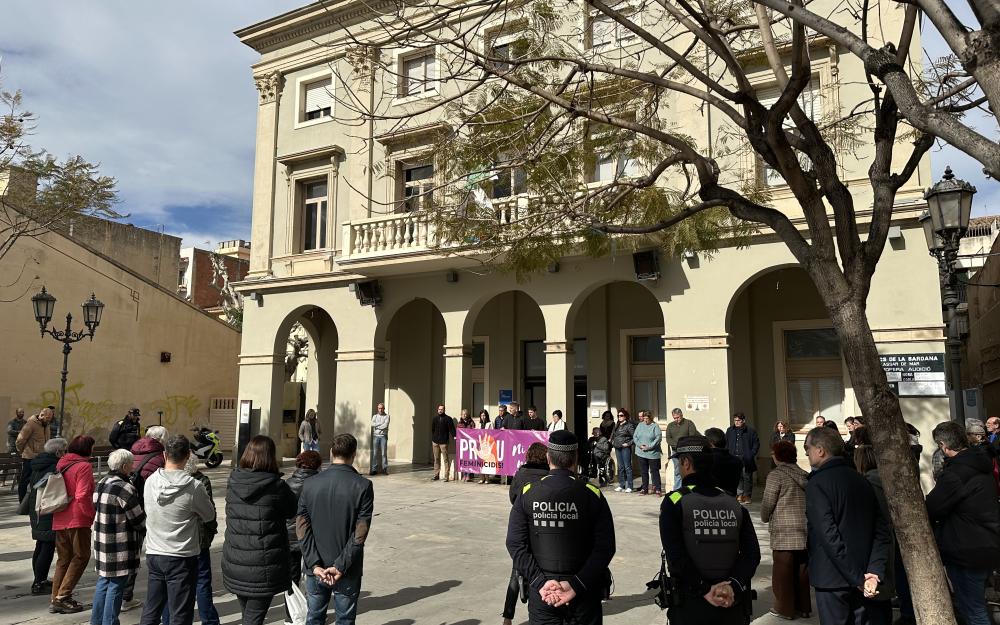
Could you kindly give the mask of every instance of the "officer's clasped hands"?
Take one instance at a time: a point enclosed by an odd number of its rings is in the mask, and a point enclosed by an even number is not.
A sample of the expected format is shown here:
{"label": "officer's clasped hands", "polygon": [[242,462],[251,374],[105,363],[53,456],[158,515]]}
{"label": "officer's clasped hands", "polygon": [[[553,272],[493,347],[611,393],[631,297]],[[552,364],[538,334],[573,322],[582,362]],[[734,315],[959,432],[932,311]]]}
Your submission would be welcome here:
{"label": "officer's clasped hands", "polygon": [[877,585],[880,581],[879,575],[869,573],[865,575],[865,580],[862,588],[865,598],[872,598],[878,595]]}
{"label": "officer's clasped hands", "polygon": [[577,595],[568,582],[564,581],[548,580],[539,591],[542,599],[545,603],[553,607],[559,607],[567,604]]}
{"label": "officer's clasped hands", "polygon": [[707,602],[714,606],[718,607],[727,608],[732,606],[735,599],[735,595],[730,582],[726,581],[715,584],[711,587],[709,591],[704,597]]}

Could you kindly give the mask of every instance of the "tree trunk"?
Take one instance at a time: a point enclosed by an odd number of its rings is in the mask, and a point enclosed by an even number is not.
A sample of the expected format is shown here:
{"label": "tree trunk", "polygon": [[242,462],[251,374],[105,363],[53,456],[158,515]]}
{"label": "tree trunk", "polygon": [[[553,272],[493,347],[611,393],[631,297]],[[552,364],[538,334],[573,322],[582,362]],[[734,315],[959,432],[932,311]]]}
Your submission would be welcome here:
{"label": "tree trunk", "polygon": [[917,467],[909,446],[909,439],[897,397],[889,387],[867,319],[864,303],[852,300],[830,302],[827,307],[838,336],[858,401],[873,439],[886,498],[891,511],[892,520],[912,593],[914,609],[919,624],[954,625],[955,620],[946,576],[927,515]]}

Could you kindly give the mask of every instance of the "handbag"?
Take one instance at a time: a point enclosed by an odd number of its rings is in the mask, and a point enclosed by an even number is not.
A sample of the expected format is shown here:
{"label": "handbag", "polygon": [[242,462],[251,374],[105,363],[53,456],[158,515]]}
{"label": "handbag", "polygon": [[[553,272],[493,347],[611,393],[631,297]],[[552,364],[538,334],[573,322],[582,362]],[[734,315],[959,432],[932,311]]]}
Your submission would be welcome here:
{"label": "handbag", "polygon": [[290,591],[285,592],[285,604],[289,620],[285,620],[285,625],[305,625],[308,612],[307,602],[304,594],[298,584],[293,584]]}
{"label": "handbag", "polygon": [[36,497],[35,512],[39,517],[61,511],[68,507],[71,500],[66,487],[64,476],[65,471],[83,461],[75,461],[60,470],[48,475],[44,484],[40,489]]}

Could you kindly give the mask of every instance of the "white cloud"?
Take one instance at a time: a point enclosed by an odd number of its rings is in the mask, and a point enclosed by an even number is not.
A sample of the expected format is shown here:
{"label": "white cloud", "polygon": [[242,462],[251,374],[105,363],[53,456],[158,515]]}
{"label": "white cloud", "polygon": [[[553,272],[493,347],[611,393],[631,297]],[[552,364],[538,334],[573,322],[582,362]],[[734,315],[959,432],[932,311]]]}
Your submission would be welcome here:
{"label": "white cloud", "polygon": [[[59,2],[52,0],[5,2],[0,34],[4,89],[22,89],[27,107],[40,118],[32,143],[60,157],[76,153],[101,164],[103,172],[118,178],[123,210],[132,214],[131,223],[148,226],[162,223],[167,232],[196,231],[215,240],[249,237],[250,203],[257,94],[249,70],[258,54],[240,43],[232,33],[236,29],[306,4],[305,0],[202,2],[187,0],[153,4],[122,0]],[[221,212],[173,211],[173,206],[223,206]],[[202,239],[184,243],[202,245]]]}

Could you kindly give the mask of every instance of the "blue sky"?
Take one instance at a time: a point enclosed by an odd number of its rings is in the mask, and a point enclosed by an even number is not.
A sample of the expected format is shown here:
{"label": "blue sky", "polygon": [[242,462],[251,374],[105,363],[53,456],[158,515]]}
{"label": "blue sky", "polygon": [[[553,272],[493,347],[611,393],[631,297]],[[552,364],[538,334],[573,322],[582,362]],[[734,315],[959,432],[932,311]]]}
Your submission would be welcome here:
{"label": "blue sky", "polygon": [[[221,240],[249,237],[252,167],[257,96],[249,70],[257,54],[237,41],[232,31],[305,4],[307,0],[178,0],[156,3],[116,0],[57,2],[53,0],[5,0],[0,28],[3,87],[23,90],[28,108],[40,118],[32,143],[62,157],[76,153],[101,164],[103,172],[118,178],[123,211],[131,214],[130,223],[184,237],[184,245],[210,246]],[[1000,213],[1000,184],[985,179],[977,163],[947,147],[931,156],[936,179],[947,165],[979,188],[975,213]],[[928,35],[924,40],[933,55],[944,49],[940,40]]]}

